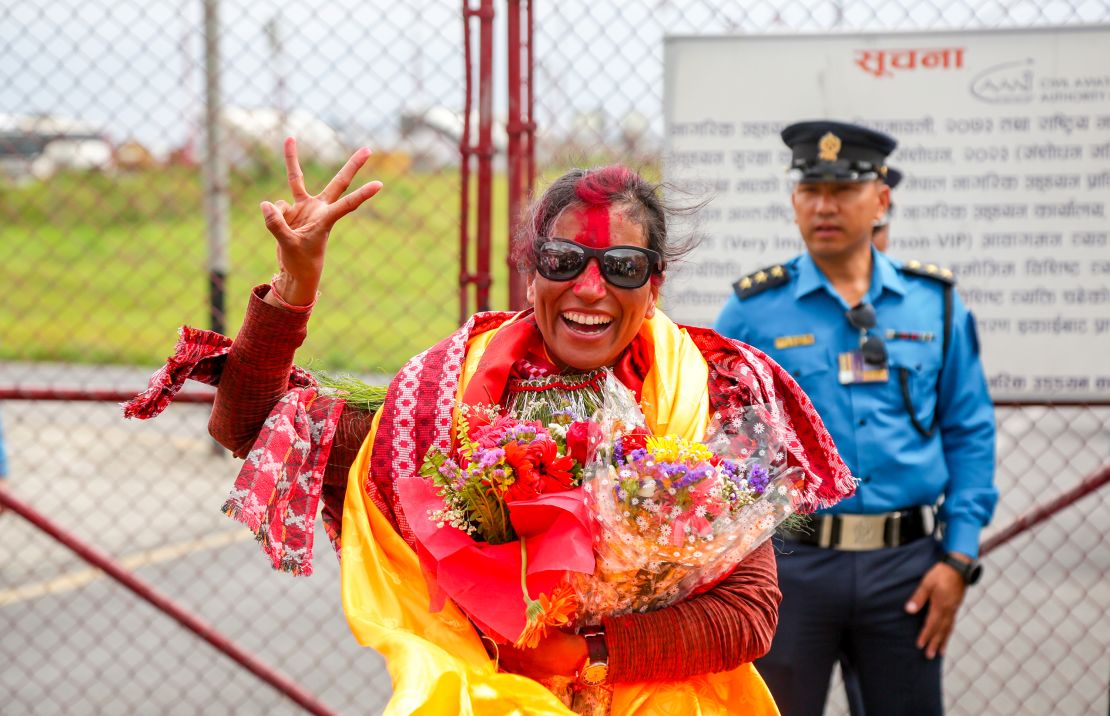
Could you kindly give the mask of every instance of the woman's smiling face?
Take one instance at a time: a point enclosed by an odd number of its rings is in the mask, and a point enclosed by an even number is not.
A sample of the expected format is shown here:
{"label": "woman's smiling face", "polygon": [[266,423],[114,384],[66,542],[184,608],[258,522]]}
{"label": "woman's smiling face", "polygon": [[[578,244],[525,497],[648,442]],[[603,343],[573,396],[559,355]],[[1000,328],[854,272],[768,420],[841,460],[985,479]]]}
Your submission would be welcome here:
{"label": "woman's smiling face", "polygon": [[[641,287],[634,289],[618,288],[607,282],[602,275],[597,259],[591,258],[583,271],[573,279],[566,281],[552,281],[534,273],[528,288],[528,299],[535,309],[535,316],[549,355],[559,366],[585,370],[612,365],[637,334],[644,320],[653,315],[660,282],[654,277]],[[577,206],[569,208],[558,217],[550,232],[550,237],[572,241],[591,248],[604,248],[623,245],[647,247],[647,238],[641,225],[628,217],[623,207],[617,206]]]}

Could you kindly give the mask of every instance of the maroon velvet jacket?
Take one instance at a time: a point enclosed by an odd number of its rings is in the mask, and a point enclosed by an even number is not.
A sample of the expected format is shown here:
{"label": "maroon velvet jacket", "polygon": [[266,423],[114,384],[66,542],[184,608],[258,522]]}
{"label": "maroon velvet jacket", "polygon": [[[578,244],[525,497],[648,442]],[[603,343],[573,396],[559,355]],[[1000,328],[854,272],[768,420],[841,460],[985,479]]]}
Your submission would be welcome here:
{"label": "maroon velvet jacket", "polygon": [[[775,558],[769,540],[751,554],[729,576],[707,592],[653,613],[627,615],[603,620],[610,657],[610,677],[613,682],[677,680],[694,675],[728,670],[761,657],[769,648],[777,623],[780,598]],[[209,425],[211,435],[240,458],[247,455],[269,413],[285,391],[295,352],[306,336],[309,313],[298,313],[267,304],[262,299],[270,287],[261,285],[252,294],[244,323],[231,349],[223,371]],[[344,409],[324,476],[323,511],[340,524],[348,471],[369,430],[370,418],[364,411]]]}

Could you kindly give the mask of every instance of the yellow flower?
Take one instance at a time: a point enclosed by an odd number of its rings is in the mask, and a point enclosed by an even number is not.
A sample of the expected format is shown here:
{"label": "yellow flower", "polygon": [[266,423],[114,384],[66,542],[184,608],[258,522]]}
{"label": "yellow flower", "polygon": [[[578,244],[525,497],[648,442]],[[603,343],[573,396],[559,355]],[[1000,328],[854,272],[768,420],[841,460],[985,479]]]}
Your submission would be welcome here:
{"label": "yellow flower", "polygon": [[666,435],[664,436],[649,436],[646,440],[646,447],[656,461],[673,463],[688,462],[706,462],[711,459],[712,453],[704,444],[686,439],[677,435]]}

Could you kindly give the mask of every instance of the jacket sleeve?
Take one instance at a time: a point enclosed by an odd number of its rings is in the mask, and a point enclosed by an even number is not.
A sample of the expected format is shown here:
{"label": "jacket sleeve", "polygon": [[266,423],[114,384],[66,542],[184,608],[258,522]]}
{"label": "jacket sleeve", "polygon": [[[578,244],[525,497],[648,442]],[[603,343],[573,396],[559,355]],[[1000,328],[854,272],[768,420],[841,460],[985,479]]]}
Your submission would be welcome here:
{"label": "jacket sleeve", "polygon": [[996,427],[993,407],[980,358],[974,317],[956,296],[954,300],[951,344],[941,377],[938,407],[940,412],[939,429],[949,478],[939,516],[945,524],[943,541],[945,549],[977,557],[980,531],[989,522],[998,499],[998,491],[994,484]]}
{"label": "jacket sleeve", "polygon": [[[255,442],[265,421],[281,397],[286,393],[294,355],[306,337],[309,312],[299,313],[266,303],[263,299],[269,290],[268,284],[253,288],[243,324],[229,352],[216,394],[209,425],[210,434],[237,457],[244,458]],[[323,479],[322,497],[325,523],[340,525],[348,471],[369,429],[370,416],[363,411],[345,408],[341,416]]]}
{"label": "jacket sleeve", "polygon": [[603,620],[610,657],[609,670],[611,682],[680,680],[691,676],[730,670],[763,656],[769,649],[777,624],[781,593],[778,586],[776,562],[770,539],[742,561],[732,573],[709,591],[669,607],[646,614],[630,614]]}

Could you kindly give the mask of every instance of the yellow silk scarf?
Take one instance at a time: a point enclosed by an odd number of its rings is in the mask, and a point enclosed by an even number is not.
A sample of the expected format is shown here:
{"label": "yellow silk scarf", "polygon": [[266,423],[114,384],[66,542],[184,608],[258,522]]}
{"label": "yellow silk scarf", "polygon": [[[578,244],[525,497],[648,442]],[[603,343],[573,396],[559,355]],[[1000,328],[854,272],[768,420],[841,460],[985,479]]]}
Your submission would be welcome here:
{"label": "yellow silk scarf", "polygon": [[[451,714],[491,716],[515,714],[572,714],[546,688],[526,677],[498,672],[464,614],[450,600],[438,614],[429,612],[430,597],[418,558],[362,489],[380,416],[375,416],[369,435],[351,469],[344,505],[341,557],[342,602],[351,629],[360,645],[372,647],[384,656],[392,678],[394,692],[384,714]],[[645,322],[640,335],[654,347],[654,364],[645,379],[641,404],[650,429],[656,434],[671,433],[701,439],[709,418],[708,366],[689,336],[658,311],[653,319]],[[766,687],[752,665],[746,663],[734,670],[673,682],[616,684],[611,713],[641,716],[750,714],[758,716],[779,714]],[[471,339],[458,390],[461,395],[495,331],[486,332]]]}

